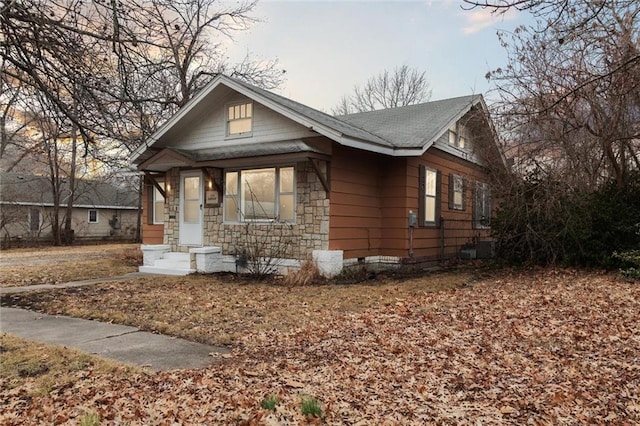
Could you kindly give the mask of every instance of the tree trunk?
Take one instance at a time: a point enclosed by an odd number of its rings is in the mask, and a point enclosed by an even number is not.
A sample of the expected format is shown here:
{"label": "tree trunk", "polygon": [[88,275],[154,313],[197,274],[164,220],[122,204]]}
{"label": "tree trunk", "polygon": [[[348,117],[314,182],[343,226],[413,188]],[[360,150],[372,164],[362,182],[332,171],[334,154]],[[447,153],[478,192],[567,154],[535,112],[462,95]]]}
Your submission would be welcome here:
{"label": "tree trunk", "polygon": [[71,160],[69,173],[68,194],[69,192],[66,208],[65,221],[64,228],[65,244],[70,246],[73,242],[73,236],[72,221],[73,205],[75,197],[75,179],[77,155],[77,131],[74,125],[72,132]]}
{"label": "tree trunk", "polygon": [[53,141],[46,143],[49,145],[47,150],[48,160],[48,164],[50,171],[50,179],[52,195],[53,207],[51,215],[51,222],[53,245],[58,246],[62,244],[61,229],[59,221],[60,203],[60,191],[59,168],[57,162],[58,155],[57,150],[57,141],[54,139]]}

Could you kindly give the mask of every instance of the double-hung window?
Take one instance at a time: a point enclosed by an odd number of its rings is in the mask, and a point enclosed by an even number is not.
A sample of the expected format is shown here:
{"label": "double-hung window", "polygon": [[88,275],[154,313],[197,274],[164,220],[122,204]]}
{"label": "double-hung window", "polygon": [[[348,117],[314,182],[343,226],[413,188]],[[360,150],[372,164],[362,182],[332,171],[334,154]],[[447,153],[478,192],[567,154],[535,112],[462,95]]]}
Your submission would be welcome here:
{"label": "double-hung window", "polygon": [[461,176],[453,174],[449,174],[449,209],[456,210],[465,210],[465,200],[464,196],[465,190],[465,179]]}
{"label": "double-hung window", "polygon": [[440,171],[424,166],[420,166],[419,173],[419,222],[420,226],[438,226],[440,222]]}
{"label": "double-hung window", "polygon": [[[164,209],[165,199],[159,190],[154,185],[153,190],[153,224],[164,224]],[[164,189],[164,181],[157,181],[158,185]]]}
{"label": "double-hung window", "polygon": [[456,123],[449,128],[449,144],[463,150],[469,146],[469,132],[466,126],[460,123]]}
{"label": "double-hung window", "polygon": [[227,136],[248,136],[252,133],[253,115],[253,105],[250,101],[246,103],[240,103],[228,106],[227,111]]}
{"label": "double-hung window", "polygon": [[272,221],[295,222],[295,172],[294,167],[271,167],[273,168],[250,169],[225,172],[224,218],[225,222]]}
{"label": "double-hung window", "polygon": [[483,182],[476,182],[474,198],[474,209],[473,213],[474,219],[474,228],[488,228],[490,224],[491,212],[491,195],[489,185]]}

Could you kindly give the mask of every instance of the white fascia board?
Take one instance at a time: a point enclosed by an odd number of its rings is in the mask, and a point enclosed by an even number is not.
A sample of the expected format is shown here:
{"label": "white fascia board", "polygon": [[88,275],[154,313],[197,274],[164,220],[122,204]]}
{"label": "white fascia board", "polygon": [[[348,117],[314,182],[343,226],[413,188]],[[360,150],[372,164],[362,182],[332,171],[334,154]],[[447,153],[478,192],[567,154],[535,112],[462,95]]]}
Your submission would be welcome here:
{"label": "white fascia board", "polygon": [[[96,205],[77,205],[75,204],[71,207],[76,208],[94,209],[127,210],[137,210],[139,207],[125,206]],[[47,207],[54,207],[53,203],[22,202],[0,201],[0,205],[11,205],[24,206]],[[66,205],[60,205],[59,208],[66,208]]]}
{"label": "white fascia board", "polygon": [[341,143],[342,145],[371,152],[382,154],[395,157],[421,156],[430,146],[419,148],[420,147],[412,148],[392,148],[361,141],[353,138],[342,137],[337,142]]}
{"label": "white fascia board", "polygon": [[484,166],[480,161],[480,159],[474,154],[470,152],[461,150],[455,147],[451,146],[447,144],[439,144],[437,143],[432,145],[438,149],[452,155],[456,157],[470,162],[476,164],[480,166]]}
{"label": "white fascia board", "polygon": [[392,156],[394,156],[394,149],[389,147],[373,144],[355,139],[346,137],[342,135],[340,137],[334,140],[342,145],[358,149],[381,154]]}
{"label": "white fascia board", "polygon": [[420,148],[406,148],[398,149],[394,150],[394,156],[403,157],[417,156],[421,156],[431,147],[431,143],[430,145]]}

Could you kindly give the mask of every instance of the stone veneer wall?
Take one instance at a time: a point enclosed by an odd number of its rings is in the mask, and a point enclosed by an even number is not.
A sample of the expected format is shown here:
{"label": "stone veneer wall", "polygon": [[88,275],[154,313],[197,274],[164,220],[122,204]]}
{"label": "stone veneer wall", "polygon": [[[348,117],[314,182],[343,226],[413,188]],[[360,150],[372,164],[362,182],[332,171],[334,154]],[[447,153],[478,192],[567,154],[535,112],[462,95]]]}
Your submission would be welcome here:
{"label": "stone veneer wall", "polygon": [[170,169],[165,175],[165,188],[166,196],[164,208],[164,216],[165,220],[164,231],[163,244],[171,246],[171,252],[179,251],[188,252],[189,247],[183,247],[181,251],[178,246],[179,242],[179,210],[180,173],[180,169]]}
{"label": "stone veneer wall", "polygon": [[[296,220],[294,224],[253,222],[249,224],[223,224],[223,206],[211,208],[204,207],[204,225],[203,246],[218,246],[222,248],[222,254],[231,255],[240,253],[246,244],[265,244],[282,257],[302,260],[314,250],[327,250],[329,233],[329,201],[322,185],[312,166],[309,162],[296,163]],[[173,169],[167,173],[166,180],[172,186],[168,196],[168,201],[165,205],[165,215],[168,219],[164,228],[164,243],[170,245],[172,251],[188,252],[189,247],[179,245],[179,209],[180,169]],[[287,247],[286,253],[280,253],[284,240]],[[321,164],[321,170],[326,171],[326,164]],[[264,252],[270,252],[268,247]]]}

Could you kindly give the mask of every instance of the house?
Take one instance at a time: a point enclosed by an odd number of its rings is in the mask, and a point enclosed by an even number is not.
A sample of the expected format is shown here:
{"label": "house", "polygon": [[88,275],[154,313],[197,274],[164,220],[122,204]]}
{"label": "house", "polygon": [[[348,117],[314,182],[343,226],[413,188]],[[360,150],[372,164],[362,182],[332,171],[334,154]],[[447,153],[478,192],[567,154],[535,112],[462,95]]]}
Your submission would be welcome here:
{"label": "house", "polygon": [[276,257],[281,270],[296,266],[310,255],[326,275],[336,274],[345,266],[359,264],[390,266],[405,263],[432,262],[456,256],[487,236],[491,208],[489,178],[490,169],[504,166],[482,96],[474,95],[385,110],[334,117],[273,93],[232,78],[217,76],[131,156],[133,162],[145,175],[143,235],[144,270],[171,273],[180,266],[167,260],[182,257],[182,272],[223,270],[234,271],[245,265],[247,254],[263,260]]}
{"label": "house", "polygon": [[[83,241],[97,240],[104,241],[125,240],[132,241],[136,239],[138,226],[139,196],[138,191],[95,180],[77,180],[72,212],[72,228],[74,232],[73,239]],[[0,234],[4,247],[52,240],[52,216],[55,211],[49,177],[18,173],[1,172],[0,177]],[[61,227],[64,223],[67,201],[63,191],[59,216]]]}

